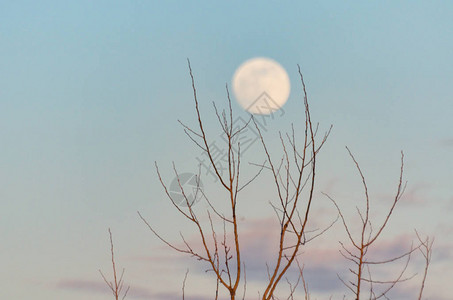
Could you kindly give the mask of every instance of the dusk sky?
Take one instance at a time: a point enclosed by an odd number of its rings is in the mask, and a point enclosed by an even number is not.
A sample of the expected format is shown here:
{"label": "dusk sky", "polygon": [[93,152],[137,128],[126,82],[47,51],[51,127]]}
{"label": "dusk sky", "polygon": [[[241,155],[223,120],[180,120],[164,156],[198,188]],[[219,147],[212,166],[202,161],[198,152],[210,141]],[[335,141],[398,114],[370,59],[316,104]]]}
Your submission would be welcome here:
{"label": "dusk sky", "polygon": [[[277,133],[290,131],[292,123],[302,138],[304,127],[303,94],[297,64],[304,75],[313,122],[318,123],[320,136],[333,125],[329,138],[319,155],[311,228],[323,228],[336,218],[336,211],[323,192],[334,198],[350,220],[356,220],[355,207],[365,205],[360,177],[345,147],[355,155],[367,180],[376,224],[381,223],[397,189],[401,150],[404,154],[404,178],[408,185],[374,253],[378,257],[397,256],[418,240],[414,232],[435,238],[424,298],[446,300],[453,294],[453,185],[453,1],[299,1],[295,2],[259,1],[159,1],[0,1],[0,283],[0,299],[71,300],[82,299],[105,300],[113,298],[97,269],[111,278],[109,227],[113,233],[118,268],[125,267],[125,284],[131,286],[127,299],[181,300],[181,287],[187,268],[186,299],[213,299],[214,278],[199,261],[171,250],[152,234],[137,214],[138,210],[168,241],[181,244],[180,231],[192,242],[198,242],[195,228],[181,217],[166,197],[156,173],[155,161],[169,186],[174,177],[172,161],[180,173],[197,173],[201,150],[187,138],[178,120],[194,128],[197,122],[187,61],[189,57],[198,93],[200,109],[209,139],[221,145],[223,140],[212,102],[221,110],[228,107],[225,85],[230,87],[234,115],[247,120],[248,114],[237,102],[231,87],[236,69],[247,60],[261,56],[277,62],[287,71],[291,87],[288,101],[266,124],[264,136],[277,162],[282,154]],[[238,207],[248,282],[246,299],[256,299],[266,280],[266,262],[273,263],[278,223],[269,201],[276,201],[270,172],[264,173],[242,193]],[[301,257],[313,299],[352,299],[351,292],[337,279],[337,273],[347,278],[350,265],[339,253],[339,242],[348,239],[339,221],[323,237],[308,244]],[[414,253],[407,275],[418,273],[412,280],[397,285],[390,299],[414,299],[424,268],[421,253]],[[244,181],[257,171],[253,163],[262,163],[263,149],[257,141],[241,156]],[[225,200],[215,179],[202,168],[203,189],[219,202]],[[399,264],[377,273],[376,277],[395,274]],[[195,205],[202,216],[207,204],[201,201]],[[287,290],[286,281],[282,286],[282,296]]]}

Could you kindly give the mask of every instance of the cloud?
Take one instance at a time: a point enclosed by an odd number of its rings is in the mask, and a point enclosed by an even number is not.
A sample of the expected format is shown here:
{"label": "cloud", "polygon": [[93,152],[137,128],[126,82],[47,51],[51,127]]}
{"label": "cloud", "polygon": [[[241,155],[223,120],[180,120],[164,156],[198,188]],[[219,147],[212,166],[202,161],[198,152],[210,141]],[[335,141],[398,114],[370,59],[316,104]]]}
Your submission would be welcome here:
{"label": "cloud", "polygon": [[433,246],[433,253],[432,262],[434,262],[442,264],[446,262],[449,262],[453,260],[453,243],[448,240],[444,241],[435,241],[434,245]]}
{"label": "cloud", "polygon": [[[450,237],[453,235],[453,226],[452,222],[448,220],[445,220],[441,222],[436,226],[436,232],[441,235],[443,236]],[[452,198],[452,203],[449,203],[449,207],[450,205],[452,209],[453,207],[453,203]]]}
{"label": "cloud", "polygon": [[[408,184],[404,192],[400,201],[399,200],[399,205],[410,206],[418,207],[426,205],[430,203],[438,203],[438,199],[433,198],[432,194],[433,188],[432,184],[425,182],[418,182],[414,183]],[[384,193],[380,192],[377,196],[383,203],[387,203],[394,200],[395,194],[393,193]]]}
{"label": "cloud", "polygon": [[[269,217],[244,222],[240,236],[241,255],[246,267],[247,282],[254,282],[263,287],[268,279],[267,265],[271,270],[275,265],[278,254],[278,243],[280,235],[280,228],[277,219],[273,217]],[[308,247],[306,252],[299,257],[300,262],[304,264],[304,275],[311,291],[316,292],[333,292],[342,288],[342,284],[337,277],[337,273],[343,269],[347,269],[347,262],[341,256],[336,248],[332,248]],[[299,271],[295,265],[285,274],[289,279],[293,279],[293,282],[297,281]],[[282,281],[282,286],[286,284]],[[198,269],[200,272],[205,270]]]}
{"label": "cloud", "polygon": [[[392,289],[388,295],[389,299],[418,299],[419,294],[421,286],[419,282],[414,282],[411,284],[398,284]],[[426,285],[423,294],[422,299],[450,300],[451,296],[446,297],[446,296],[441,294],[443,291],[428,290]]]}
{"label": "cloud", "polygon": [[402,198],[401,201],[403,204],[419,204],[419,205],[428,203],[429,201],[430,203],[429,198],[427,195],[432,188],[430,184],[421,182],[421,183],[412,184],[412,185],[408,187],[404,193]]}
{"label": "cloud", "polygon": [[[258,220],[254,220],[248,223],[241,234],[241,254],[246,265],[248,281],[258,281],[264,283],[267,279],[267,270],[266,263],[272,271],[278,252],[278,240],[280,235],[279,226],[275,218],[265,218]],[[309,285],[312,292],[336,292],[344,289],[343,285],[338,278],[337,274],[349,275],[348,269],[352,266],[349,263],[339,252],[338,244],[334,241],[329,243],[314,243],[302,248],[303,254],[299,257],[299,261],[304,264],[304,275]],[[390,240],[377,243],[375,248],[369,252],[370,258],[374,256],[378,260],[392,258],[400,255],[406,252],[410,249],[412,238],[408,235],[403,235]],[[291,278],[297,278],[298,274],[296,265],[288,271],[287,276]]]}
{"label": "cloud", "polygon": [[377,260],[385,260],[393,257],[397,257],[410,250],[411,245],[414,240],[414,236],[407,234],[403,234],[396,236],[391,239],[387,239],[377,240],[373,246],[368,253],[369,257],[373,257]]}
{"label": "cloud", "polygon": [[165,249],[165,254],[160,251],[155,251],[155,253],[151,255],[139,255],[129,256],[128,259],[132,261],[139,261],[152,263],[156,263],[166,264],[170,262],[178,261],[179,260],[183,261],[185,259],[180,254],[175,251],[168,251],[168,247],[167,245]]}
{"label": "cloud", "polygon": [[96,281],[92,281],[72,279],[63,279],[65,280],[61,280],[56,283],[56,288],[58,289],[73,290],[84,292],[88,292],[92,293],[93,292],[102,293],[109,292],[109,290],[105,283]]}
{"label": "cloud", "polygon": [[[156,293],[158,294],[154,294],[152,298],[149,299],[160,300],[180,300],[182,299],[182,295],[181,294],[173,293]],[[184,299],[191,300],[212,300],[213,298],[214,297],[199,296],[195,296],[185,295]]]}
{"label": "cloud", "polygon": [[442,140],[441,139],[440,144],[444,147],[453,147],[453,138],[450,138]]}
{"label": "cloud", "polygon": [[453,210],[453,197],[450,197],[448,200],[448,202],[446,208],[446,209],[451,210]]}
{"label": "cloud", "polygon": [[[303,247],[299,260],[304,266],[304,276],[313,297],[322,297],[332,295],[341,295],[348,291],[338,278],[337,273],[346,280],[352,279],[353,275],[349,272],[349,268],[354,268],[354,264],[341,256],[337,242],[340,238],[337,231],[329,232],[330,236],[326,237],[322,236],[320,240],[316,240]],[[265,286],[268,277],[266,263],[271,270],[275,263],[278,252],[278,243],[280,235],[280,228],[276,217],[268,217],[246,221],[241,221],[240,242],[242,259],[246,266],[247,281],[250,287],[259,289]],[[385,260],[399,256],[411,249],[412,242],[416,240],[415,235],[403,234],[390,239],[378,240],[368,254],[369,260]],[[404,263],[404,259],[389,266],[373,267],[372,271],[376,279],[389,280],[393,279]],[[184,260],[184,264],[189,263],[191,271],[200,276],[204,276],[206,270],[209,266],[194,259],[177,254],[179,265]],[[163,260],[175,259],[175,255],[162,256],[156,253],[157,257],[142,257],[136,258],[157,262]],[[285,274],[293,282],[297,281],[298,271],[296,264]],[[158,299],[176,299],[181,295],[167,294],[152,295]],[[199,237],[195,235],[187,239],[188,244],[199,246]],[[318,213],[314,211],[314,216],[320,215],[320,219],[324,219],[326,213],[321,209]],[[286,283],[283,278],[280,288],[282,292],[286,292]],[[414,267],[418,269],[422,264],[422,260],[416,259]],[[411,292],[402,290],[395,291],[398,295]],[[441,255],[450,257],[446,247]],[[218,239],[223,238],[223,234],[219,233]],[[313,224],[318,227],[323,228],[321,224]],[[234,268],[233,260],[229,268]],[[406,299],[402,296],[394,299]],[[350,244],[345,239],[346,245]],[[350,246],[348,249],[353,250]]]}
{"label": "cloud", "polygon": [[[104,282],[98,281],[92,281],[76,279],[64,279],[57,282],[55,286],[58,289],[77,291],[81,293],[91,294],[96,293],[111,294],[110,290]],[[181,291],[173,292],[160,292],[154,293],[150,289],[138,286],[131,286],[126,298],[137,299],[170,300],[181,300]],[[199,296],[191,296],[187,295],[184,299],[193,300],[211,300],[211,297]]]}

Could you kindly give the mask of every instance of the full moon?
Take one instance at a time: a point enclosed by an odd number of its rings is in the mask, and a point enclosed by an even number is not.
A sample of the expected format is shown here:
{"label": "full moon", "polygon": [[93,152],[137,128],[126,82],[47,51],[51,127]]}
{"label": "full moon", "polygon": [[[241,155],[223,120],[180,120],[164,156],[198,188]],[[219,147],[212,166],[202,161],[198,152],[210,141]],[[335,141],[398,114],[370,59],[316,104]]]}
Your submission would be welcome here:
{"label": "full moon", "polygon": [[260,115],[270,114],[280,109],[286,102],[289,96],[290,90],[290,82],[288,74],[282,66],[274,60],[267,58],[258,57],[246,61],[238,67],[233,76],[232,83],[234,93],[237,101],[244,109],[253,114],[262,114]]}

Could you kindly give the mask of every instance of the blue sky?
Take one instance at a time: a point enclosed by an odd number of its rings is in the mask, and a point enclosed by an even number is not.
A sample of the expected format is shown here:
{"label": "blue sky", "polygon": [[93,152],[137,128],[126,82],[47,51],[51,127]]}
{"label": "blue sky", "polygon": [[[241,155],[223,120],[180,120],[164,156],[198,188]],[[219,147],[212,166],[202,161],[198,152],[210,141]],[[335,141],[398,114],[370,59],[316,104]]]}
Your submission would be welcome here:
{"label": "blue sky", "polygon": [[[183,172],[193,171],[200,151],[189,143],[177,120],[193,125],[196,121],[186,59],[190,58],[199,94],[202,113],[212,139],[219,139],[219,132],[210,102],[225,108],[225,87],[240,64],[253,57],[269,57],[279,62],[289,73],[292,89],[282,117],[273,121],[268,133],[270,147],[278,148],[274,134],[279,130],[288,130],[291,123],[302,125],[301,91],[296,64],[301,66],[307,84],[312,114],[323,131],[333,124],[333,131],[320,157],[317,197],[320,209],[329,205],[319,192],[330,192],[346,210],[360,202],[360,181],[344,147],[349,146],[363,167],[379,209],[386,209],[385,198],[395,192],[400,150],[404,150],[407,192],[385,237],[391,242],[414,237],[413,228],[437,238],[426,295],[439,300],[452,294],[451,287],[445,285],[445,271],[453,268],[453,224],[450,217],[453,207],[453,157],[452,112],[453,52],[453,4],[448,1],[332,1],[285,3],[256,1],[219,3],[215,2],[149,1],[0,1],[0,229],[2,240],[0,245],[1,281],[9,284],[0,290],[1,299],[110,299],[97,270],[109,270],[108,226],[112,228],[120,264],[126,268],[126,279],[132,286],[131,299],[177,299],[187,266],[192,268],[188,291],[201,298],[206,279],[192,260],[185,260],[165,248],[148,231],[135,212],[140,209],[167,238],[177,240],[179,228],[186,226],[166,200],[155,173],[154,161],[158,162],[167,181],[172,179],[171,161]],[[269,206],[258,202],[270,192],[265,177],[246,194],[244,235],[262,237],[258,224],[273,217]],[[337,243],[319,242],[319,253],[336,253]],[[253,160],[262,154],[257,144],[247,154],[246,159]],[[322,274],[328,267],[321,264],[312,266],[314,274]],[[215,190],[215,183],[208,176],[204,181],[206,188]],[[253,258],[255,246],[250,246],[251,265],[258,264]],[[239,105],[233,102],[233,109],[244,116]],[[343,265],[339,262],[331,261],[332,270]],[[327,290],[341,299],[341,291]],[[322,285],[314,290],[322,297]],[[336,226],[332,231],[341,233],[341,226]],[[321,281],[313,278],[315,287]]]}

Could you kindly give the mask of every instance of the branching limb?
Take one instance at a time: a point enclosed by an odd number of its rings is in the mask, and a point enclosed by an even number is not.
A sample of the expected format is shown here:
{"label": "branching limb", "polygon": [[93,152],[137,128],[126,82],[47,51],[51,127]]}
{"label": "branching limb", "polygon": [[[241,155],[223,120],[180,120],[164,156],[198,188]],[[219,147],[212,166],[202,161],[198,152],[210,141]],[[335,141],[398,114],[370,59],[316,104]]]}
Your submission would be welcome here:
{"label": "branching limb", "polygon": [[423,240],[417,231],[415,231],[418,239],[421,244],[420,248],[419,249],[425,259],[425,265],[422,282],[421,285],[418,300],[421,300],[422,298],[424,288],[431,259],[432,253],[432,247],[434,242],[434,238],[427,237]]}
{"label": "branching limb", "polygon": [[[99,271],[104,281],[108,286],[112,292],[115,299],[115,300],[119,300],[121,296],[122,290],[123,292],[124,282],[123,277],[125,269],[123,267],[123,269],[118,279],[117,274],[117,273],[114,254],[114,247],[112,235],[110,228],[108,229],[109,233],[110,242],[111,250],[111,258],[113,273],[113,281],[108,281],[100,269]],[[124,292],[122,298],[120,299],[124,300],[130,288],[130,286],[128,286]]]}

